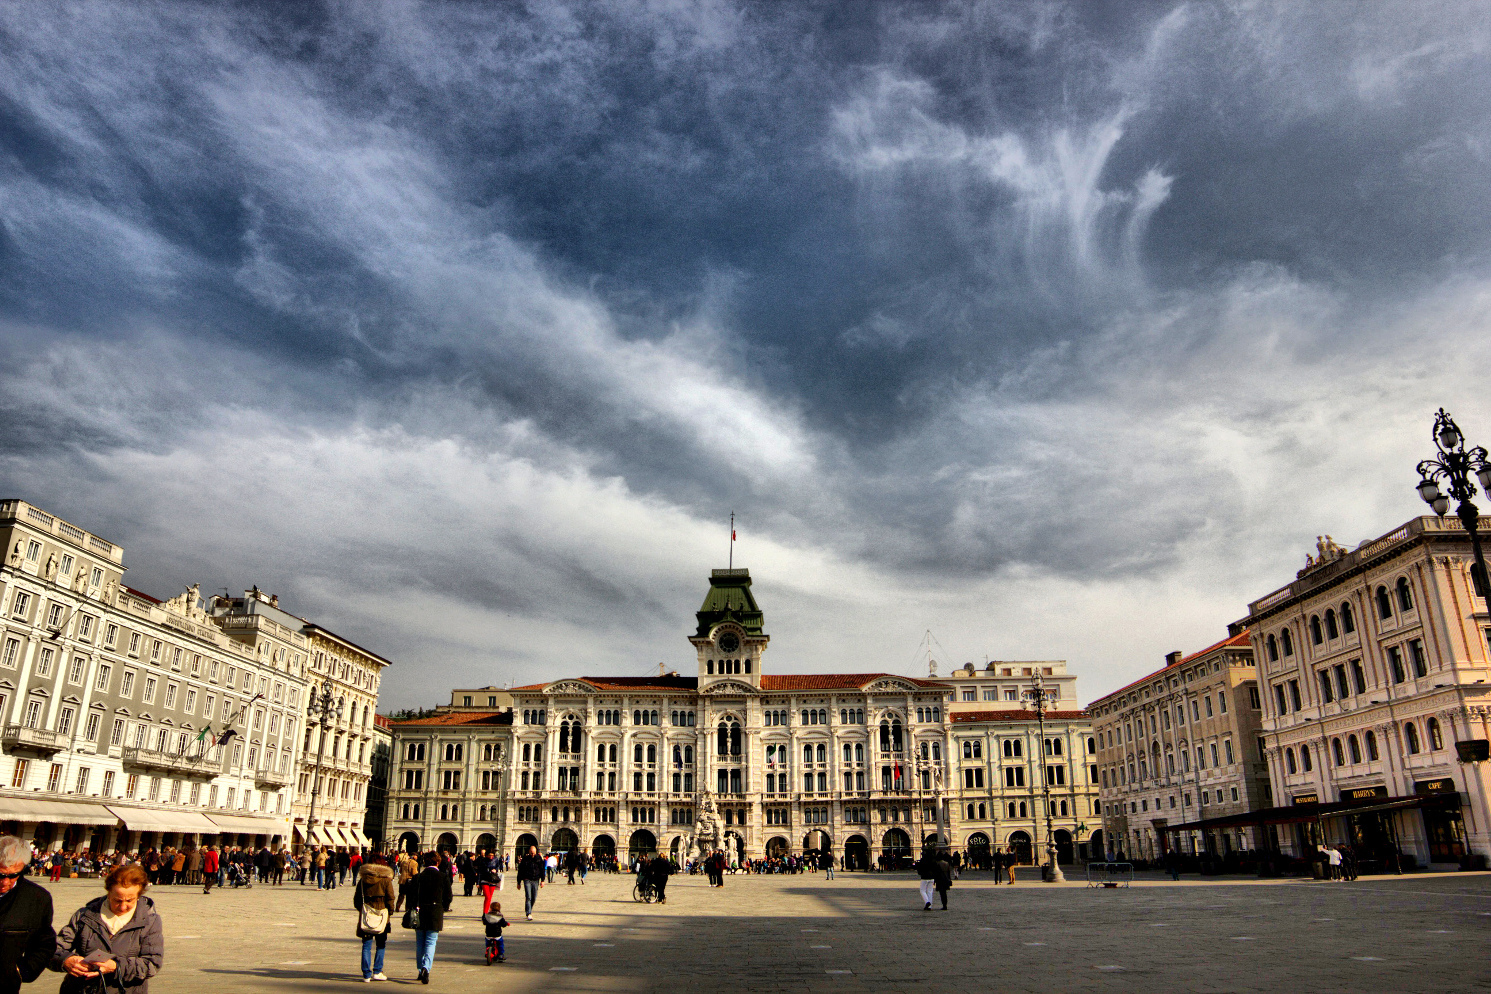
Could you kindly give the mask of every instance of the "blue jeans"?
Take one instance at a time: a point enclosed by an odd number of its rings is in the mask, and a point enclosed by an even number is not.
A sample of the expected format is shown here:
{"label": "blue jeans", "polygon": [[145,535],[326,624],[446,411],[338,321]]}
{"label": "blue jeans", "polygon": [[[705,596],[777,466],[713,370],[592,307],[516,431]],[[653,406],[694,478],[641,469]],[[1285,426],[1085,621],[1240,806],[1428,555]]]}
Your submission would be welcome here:
{"label": "blue jeans", "polygon": [[[374,936],[368,936],[363,939],[361,964],[363,976],[368,979],[375,973],[381,973],[384,965],[385,949],[387,933]],[[376,947],[376,955],[373,954]]]}
{"label": "blue jeans", "polygon": [[536,902],[540,882],[536,880],[526,879],[523,882],[525,898],[525,915],[531,915],[532,908]]}
{"label": "blue jeans", "polygon": [[415,936],[417,969],[427,971],[431,969],[439,936],[439,932],[420,929],[416,931]]}

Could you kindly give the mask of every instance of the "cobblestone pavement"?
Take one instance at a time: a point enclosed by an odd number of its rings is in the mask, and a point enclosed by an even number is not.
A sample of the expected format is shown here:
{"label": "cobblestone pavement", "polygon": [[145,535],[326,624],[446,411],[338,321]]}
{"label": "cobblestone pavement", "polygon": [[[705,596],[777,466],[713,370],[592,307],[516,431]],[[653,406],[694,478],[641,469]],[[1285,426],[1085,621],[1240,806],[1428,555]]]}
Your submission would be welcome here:
{"label": "cobblestone pavement", "polygon": [[[534,923],[522,921],[521,894],[509,888],[498,895],[510,920],[507,964],[483,965],[479,899],[457,896],[439,945],[430,991],[638,991],[1032,992],[1113,991],[1279,992],[1491,991],[1491,873],[1369,877],[1350,884],[1298,881],[1139,881],[1131,889],[1101,890],[1023,881],[1012,889],[975,873],[954,884],[950,912],[923,911],[912,876],[844,874],[829,882],[820,875],[728,877],[724,890],[710,890],[702,877],[674,877],[666,906],[635,904],[630,877],[592,874],[586,886],[553,883],[541,891]],[[167,967],[151,988],[154,993],[338,991],[361,981],[349,887],[330,892],[261,886],[205,896],[192,887],[153,890],[167,928]],[[414,983],[412,933],[394,929],[385,970],[395,984]],[[97,881],[67,881],[53,886],[59,922],[100,889]],[[56,990],[53,973],[29,990]]]}

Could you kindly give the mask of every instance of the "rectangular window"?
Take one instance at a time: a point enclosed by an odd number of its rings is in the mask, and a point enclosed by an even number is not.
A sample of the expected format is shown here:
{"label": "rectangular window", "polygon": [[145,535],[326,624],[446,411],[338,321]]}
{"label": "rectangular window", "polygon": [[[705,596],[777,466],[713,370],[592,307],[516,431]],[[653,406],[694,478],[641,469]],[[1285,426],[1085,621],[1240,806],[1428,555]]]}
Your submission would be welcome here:
{"label": "rectangular window", "polygon": [[19,790],[25,788],[26,777],[29,767],[29,760],[17,759],[14,766],[10,788]]}
{"label": "rectangular window", "polygon": [[12,613],[14,617],[23,618],[27,616],[31,596],[27,593],[18,591],[14,595],[12,607]]}
{"label": "rectangular window", "polygon": [[102,784],[101,795],[106,798],[112,797],[113,785],[115,775],[113,771],[105,771]]}
{"label": "rectangular window", "polygon": [[1206,715],[1209,718],[1214,716],[1212,700],[1211,695],[1206,695],[1204,699]]}
{"label": "rectangular window", "polygon": [[31,698],[27,703],[24,719],[24,725],[28,728],[35,728],[39,727],[42,713],[42,700],[38,698]]}
{"label": "rectangular window", "polygon": [[1234,752],[1232,742],[1228,738],[1223,744],[1226,761],[1230,766],[1234,761]]}
{"label": "rectangular window", "polygon": [[1219,761],[1217,745],[1214,741],[1210,746],[1211,758],[1212,766],[1215,767],[1219,765]]}
{"label": "rectangular window", "polygon": [[139,777],[135,774],[127,775],[125,795],[125,799],[134,799],[138,789],[138,783]]}
{"label": "rectangular window", "polygon": [[1366,683],[1364,671],[1360,659],[1353,659],[1350,664],[1352,671],[1353,682],[1356,694],[1362,694],[1366,692]]}
{"label": "rectangular window", "polygon": [[49,607],[46,622],[46,627],[54,630],[59,629],[63,621],[65,608],[62,604],[52,603]]}
{"label": "rectangular window", "polygon": [[131,633],[128,650],[129,655],[138,655],[141,637],[140,633]]}
{"label": "rectangular window", "polygon": [[106,692],[109,687],[111,675],[111,667],[107,664],[100,664],[97,671],[95,683],[95,690]]}
{"label": "rectangular window", "polygon": [[54,793],[58,791],[60,784],[60,779],[63,769],[62,764],[53,763],[50,767],[46,785],[46,791]]}
{"label": "rectangular window", "polygon": [[167,708],[174,708],[178,685],[172,683],[167,685],[164,706]]}
{"label": "rectangular window", "polygon": [[1407,678],[1401,651],[1399,647],[1388,647],[1387,652],[1393,683],[1403,683]]}
{"label": "rectangular window", "polygon": [[184,712],[189,715],[193,713],[195,709],[197,691],[195,689],[189,688],[186,695],[184,705]]}
{"label": "rectangular window", "polygon": [[1336,664],[1333,669],[1338,697],[1343,699],[1350,695],[1350,691],[1347,679],[1346,670],[1344,664]]}
{"label": "rectangular window", "polygon": [[1414,639],[1409,644],[1415,677],[1421,678],[1427,676],[1427,661],[1423,643],[1421,639]]}
{"label": "rectangular window", "polygon": [[90,768],[86,767],[79,767],[75,783],[75,793],[82,795],[86,794],[90,775]]}
{"label": "rectangular window", "polygon": [[1195,721],[1199,721],[1201,716],[1200,717],[1199,703],[1194,699],[1190,701],[1191,707],[1192,719]]}
{"label": "rectangular window", "polygon": [[1318,672],[1318,677],[1322,698],[1325,703],[1331,703],[1334,699],[1329,670],[1322,670]]}
{"label": "rectangular window", "polygon": [[132,696],[135,679],[135,672],[131,670],[126,670],[123,675],[121,687],[120,691],[120,695],[127,698]]}
{"label": "rectangular window", "polygon": [[977,691],[973,689],[964,689],[962,692],[962,700],[966,702],[977,701]]}
{"label": "rectangular window", "polygon": [[119,629],[116,624],[111,623],[106,626],[104,639],[105,645],[111,648],[116,645]]}
{"label": "rectangular window", "polygon": [[125,727],[125,723],[123,719],[117,718],[112,723],[109,746],[112,747],[117,747],[122,744]]}
{"label": "rectangular window", "polygon": [[158,662],[161,658],[162,642],[159,640],[153,640],[151,647],[150,658],[154,661]]}
{"label": "rectangular window", "polygon": [[53,649],[48,647],[43,647],[40,651],[38,658],[37,669],[37,674],[44,677],[50,676],[55,653]]}
{"label": "rectangular window", "polygon": [[78,638],[82,640],[90,640],[92,636],[93,628],[96,621],[94,617],[85,614],[80,616],[78,634]]}
{"label": "rectangular window", "polygon": [[997,689],[987,689],[983,691],[983,700],[988,701],[998,701],[998,693]]}
{"label": "rectangular window", "polygon": [[93,711],[89,715],[85,724],[84,739],[89,742],[96,742],[101,726],[101,716],[99,712]]}
{"label": "rectangular window", "polygon": [[16,638],[6,638],[4,645],[3,654],[0,654],[0,664],[7,668],[15,668],[18,664],[21,642]]}
{"label": "rectangular window", "polygon": [[29,541],[27,551],[27,560],[34,563],[38,561],[42,549],[42,545],[35,541]]}
{"label": "rectangular window", "polygon": [[1228,710],[1226,694],[1225,690],[1221,690],[1218,694],[1219,709],[1221,714],[1227,714]]}
{"label": "rectangular window", "polygon": [[1302,706],[1302,702],[1298,680],[1292,679],[1288,682],[1292,711],[1299,711]]}
{"label": "rectangular window", "polygon": [[144,686],[144,690],[142,699],[144,703],[149,704],[154,703],[156,694],[157,682],[154,677],[147,677]]}

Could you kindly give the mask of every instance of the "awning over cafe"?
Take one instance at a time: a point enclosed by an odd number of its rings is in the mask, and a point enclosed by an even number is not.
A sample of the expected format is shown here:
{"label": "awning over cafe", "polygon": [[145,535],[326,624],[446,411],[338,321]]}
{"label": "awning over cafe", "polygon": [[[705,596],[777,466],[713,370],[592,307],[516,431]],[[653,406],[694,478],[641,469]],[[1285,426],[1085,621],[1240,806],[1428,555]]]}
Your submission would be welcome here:
{"label": "awning over cafe", "polygon": [[108,810],[115,814],[130,831],[178,832],[217,835],[222,830],[200,812],[183,810],[138,808],[109,805]]}
{"label": "awning over cafe", "polygon": [[114,826],[120,818],[103,804],[33,798],[7,797],[0,801],[0,811],[6,819],[24,822],[48,822],[56,824],[70,824],[104,826]]}

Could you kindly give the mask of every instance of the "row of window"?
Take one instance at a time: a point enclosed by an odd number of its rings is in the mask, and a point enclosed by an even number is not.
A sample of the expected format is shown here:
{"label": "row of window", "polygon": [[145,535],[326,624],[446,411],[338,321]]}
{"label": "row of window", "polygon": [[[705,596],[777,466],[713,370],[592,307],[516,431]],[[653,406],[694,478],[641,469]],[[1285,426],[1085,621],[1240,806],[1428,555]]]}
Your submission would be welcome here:
{"label": "row of window", "polygon": [[[1312,615],[1308,623],[1312,644],[1317,646],[1355,632],[1355,619],[1350,603],[1344,601],[1338,608],[1328,608],[1323,615]],[[1374,592],[1374,600],[1381,620],[1390,620],[1396,612],[1406,614],[1414,609],[1414,598],[1407,577],[1399,577],[1391,591],[1386,585],[1379,585]],[[1286,657],[1293,655],[1293,643],[1290,628],[1284,627],[1277,635],[1271,634],[1265,639],[1265,650],[1270,661],[1278,661],[1282,655]]]}
{"label": "row of window", "polygon": [[[168,801],[175,804],[184,803],[190,806],[203,806],[203,784],[152,776],[143,782],[139,774],[129,774],[124,777],[123,789],[118,796],[126,800]],[[283,813],[284,797],[280,792],[256,791],[245,787],[240,794],[237,787],[230,787],[221,795],[225,802],[219,806],[220,793],[218,784],[207,784],[205,807]],[[18,791],[33,789],[29,783],[32,761],[18,758],[12,770],[10,787]],[[48,766],[44,790],[57,794],[62,788],[63,763],[53,763]],[[86,795],[90,792],[92,768],[80,766],[76,772],[72,793]],[[115,797],[116,771],[104,770],[97,795],[105,799]]]}

